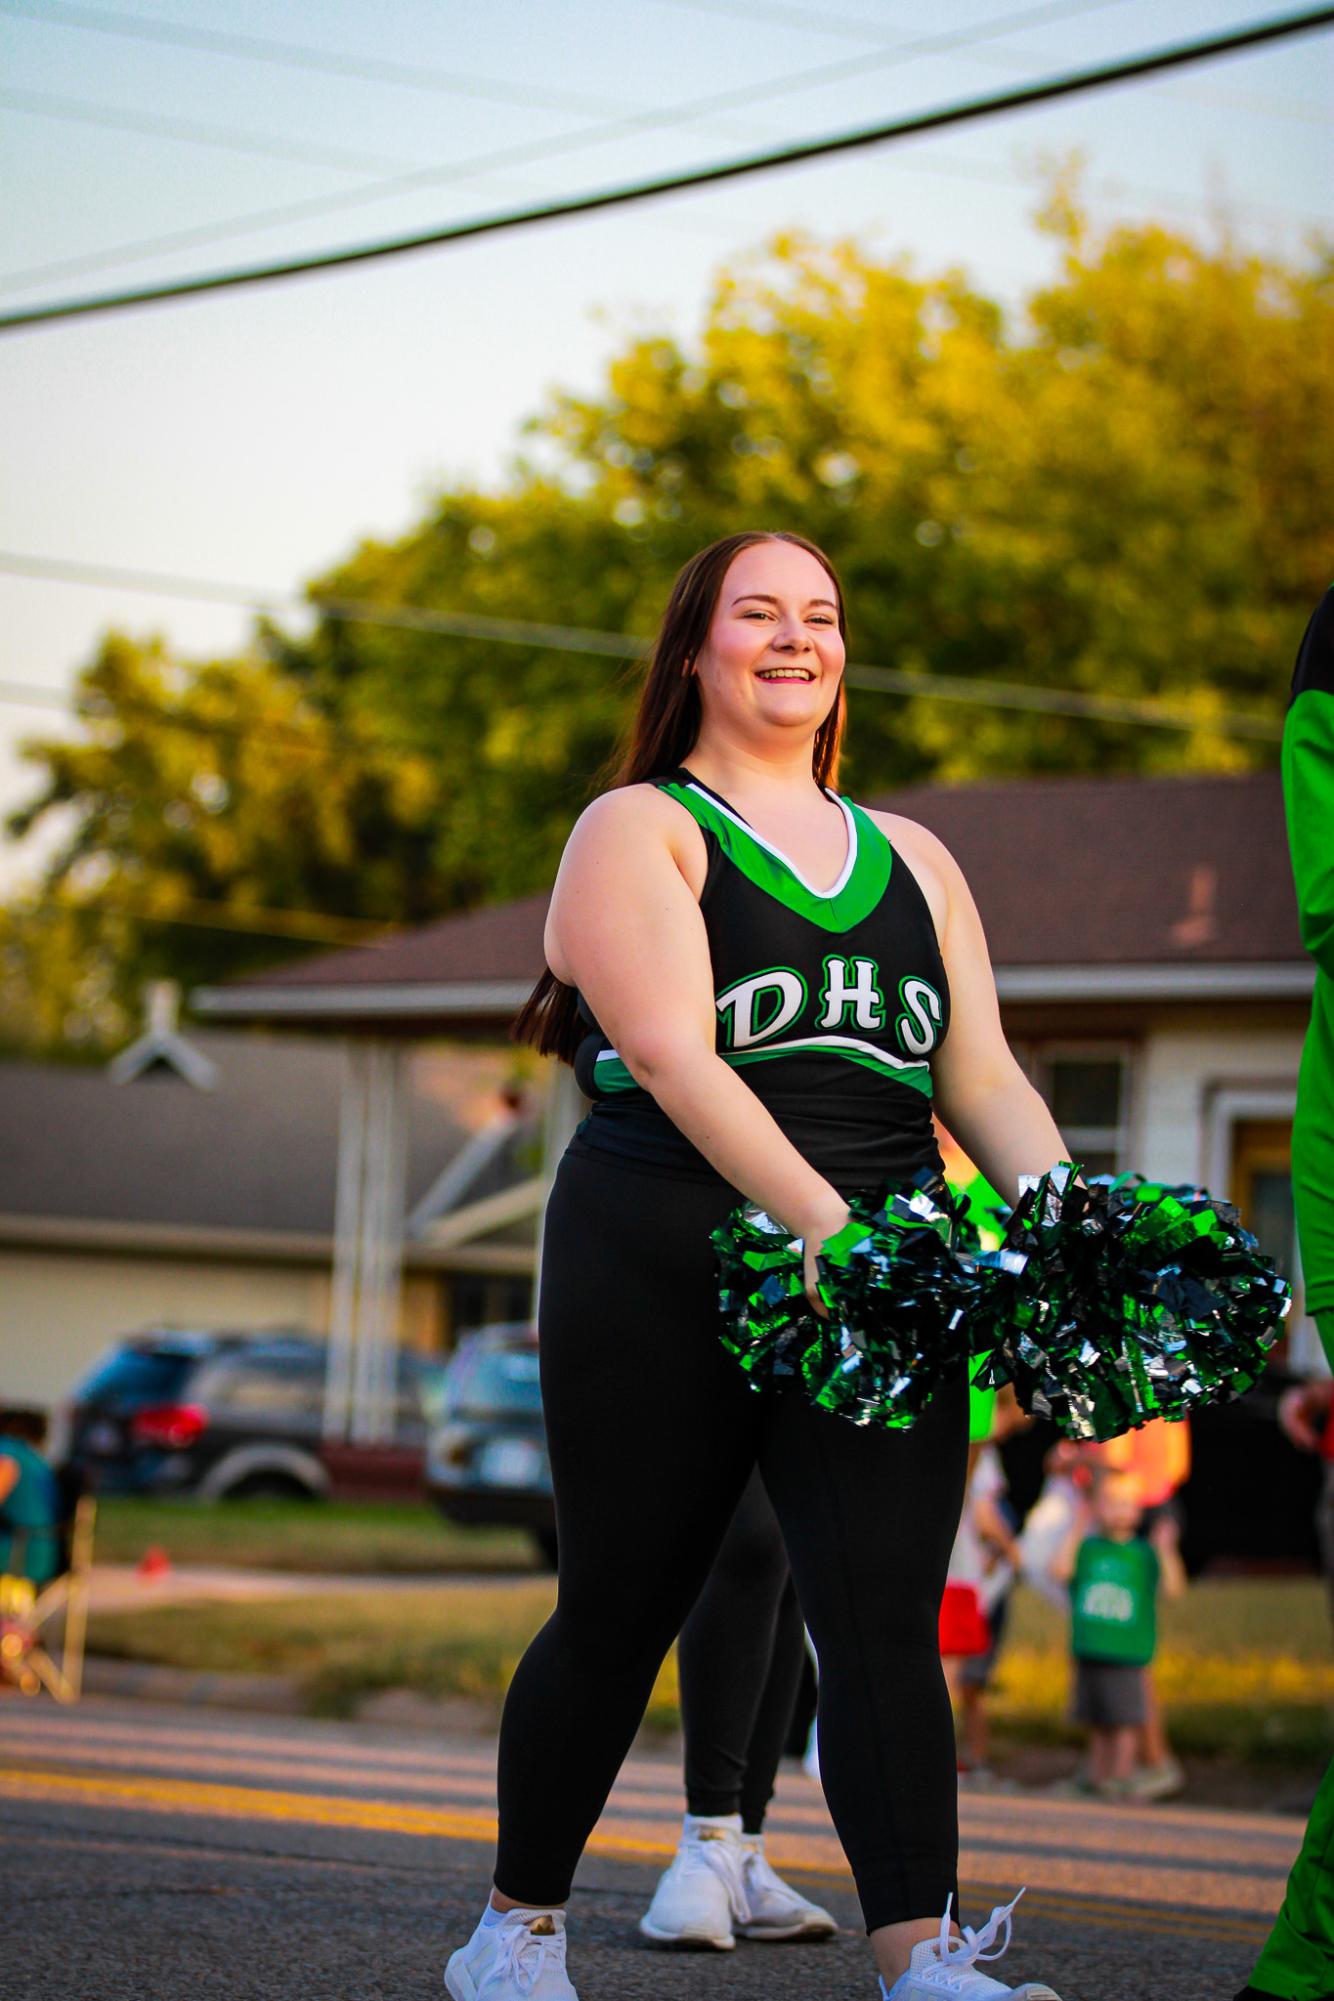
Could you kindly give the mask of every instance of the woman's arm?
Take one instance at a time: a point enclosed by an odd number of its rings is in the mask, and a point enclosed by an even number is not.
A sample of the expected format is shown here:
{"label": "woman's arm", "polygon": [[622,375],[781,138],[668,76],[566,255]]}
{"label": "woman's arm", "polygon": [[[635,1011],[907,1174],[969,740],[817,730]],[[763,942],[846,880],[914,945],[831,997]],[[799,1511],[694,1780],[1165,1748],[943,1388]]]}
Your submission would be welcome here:
{"label": "woman's arm", "polygon": [[630,1073],[723,1177],[808,1243],[808,1282],[814,1247],[846,1222],[848,1209],[836,1190],[798,1152],[754,1093],[715,1052],[716,1016],[713,975],[704,919],[682,865],[689,860],[680,844],[696,830],[677,804],[648,787],[625,787],[600,796],[582,815],[565,850],[547,921],[547,958],[558,977],[578,986]]}
{"label": "woman's arm", "polygon": [[944,846],[924,829],[913,826],[910,863],[929,870],[943,890],[944,923],[937,922],[951,998],[950,1028],[932,1068],[936,1105],[944,1124],[985,1176],[1012,1203],[1017,1197],[1020,1176],[1040,1174],[1070,1154],[1043,1100],[1024,1076],[1004,1037],[985,937],[976,906],[960,869]]}

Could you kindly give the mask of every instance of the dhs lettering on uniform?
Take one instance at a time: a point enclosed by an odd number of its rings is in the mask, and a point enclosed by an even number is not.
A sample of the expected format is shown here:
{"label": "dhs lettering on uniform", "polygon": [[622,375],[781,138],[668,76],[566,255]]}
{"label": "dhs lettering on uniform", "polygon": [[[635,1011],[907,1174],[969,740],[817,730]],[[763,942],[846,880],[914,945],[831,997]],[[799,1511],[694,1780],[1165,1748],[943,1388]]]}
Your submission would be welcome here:
{"label": "dhs lettering on uniform", "polygon": [[805,1005],[807,996],[806,982],[798,972],[786,967],[774,967],[737,982],[716,997],[717,1010],[723,1021],[726,1047],[735,1051],[781,1034],[796,1021]]}
{"label": "dhs lettering on uniform", "polygon": [[850,1025],[869,1031],[883,1028],[885,1019],[885,1004],[877,979],[878,969],[875,960],[859,957],[851,959],[829,954],[824,960],[824,980],[821,991],[821,1012],[815,1026],[823,1030]]}
{"label": "dhs lettering on uniform", "polygon": [[[733,983],[715,997],[725,1048],[735,1052],[774,1041],[799,1024],[809,997],[804,976],[791,966],[773,966]],[[876,961],[868,956],[825,955],[822,980],[812,1021],[807,1026],[828,1035],[830,1031],[869,1034],[886,1030],[887,1008]],[[941,993],[928,980],[909,976],[900,981],[899,996],[901,1010],[894,1024],[894,1036],[903,1054],[921,1062],[938,1044],[944,1015]]]}

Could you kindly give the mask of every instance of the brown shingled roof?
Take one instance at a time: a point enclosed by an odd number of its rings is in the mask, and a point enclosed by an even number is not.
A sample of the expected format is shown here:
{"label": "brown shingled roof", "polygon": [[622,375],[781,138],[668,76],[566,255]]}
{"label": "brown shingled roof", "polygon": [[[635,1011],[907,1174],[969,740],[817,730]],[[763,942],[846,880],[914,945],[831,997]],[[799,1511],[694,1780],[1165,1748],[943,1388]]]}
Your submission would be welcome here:
{"label": "brown shingled roof", "polygon": [[996,965],[1291,962],[1302,958],[1278,772],[1232,776],[1029,780],[951,788],[916,788],[869,802],[924,823],[952,850],[974,890]]}
{"label": "brown shingled roof", "polygon": [[455,915],[394,935],[383,943],[320,954],[245,979],[243,985],[267,989],[391,985],[422,982],[438,984],[475,981],[534,982],[543,965],[543,931],[549,891],[534,896]]}
{"label": "brown shingled roof", "polygon": [[[1303,961],[1290,874],[1279,775],[1267,772],[1232,776],[1057,778],[905,790],[867,802],[923,822],[951,848],[975,892],[996,967],[1292,964]],[[452,1014],[456,989],[491,984],[497,1013],[542,969],[542,928],[549,895],[544,893],[447,918],[403,933],[382,945],[318,955],[218,990],[228,1013],[240,1014],[243,995],[273,998],[309,993],[333,1003],[339,991],[439,987],[442,1014]]]}

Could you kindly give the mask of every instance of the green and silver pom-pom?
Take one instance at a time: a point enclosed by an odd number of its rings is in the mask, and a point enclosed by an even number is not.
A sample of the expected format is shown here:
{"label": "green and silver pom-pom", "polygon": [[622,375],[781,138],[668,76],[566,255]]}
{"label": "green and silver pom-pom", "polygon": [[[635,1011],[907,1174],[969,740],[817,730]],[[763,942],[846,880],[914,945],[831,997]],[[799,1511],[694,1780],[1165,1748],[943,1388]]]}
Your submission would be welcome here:
{"label": "green and silver pom-pom", "polygon": [[1258,1380],[1290,1302],[1289,1288],[1231,1207],[1198,1188],[1150,1183],[1137,1176],[1098,1177],[1078,1186],[1071,1163],[1062,1163],[1039,1178],[1025,1181],[1007,1224],[1003,1248],[974,1260],[983,1286],[972,1329],[973,1351],[993,1350],[979,1380],[994,1387],[1011,1380],[1023,1407],[1051,1418],[1068,1437],[1104,1441],[1159,1417],[1177,1420],[1208,1404],[1240,1396]]}
{"label": "green and silver pom-pom", "polygon": [[903,1428],[915,1421],[945,1377],[962,1366],[968,1351],[968,1322],[978,1283],[970,1265],[955,1257],[949,1245],[955,1214],[944,1185],[926,1174],[915,1185],[852,1196],[849,1223],[821,1246],[817,1256],[818,1290],[830,1313],[825,1319],[813,1312],[804,1292],[801,1243],[752,1205],[736,1210],[712,1236],[719,1262],[723,1345],[735,1356],[757,1390],[799,1383],[815,1405],[859,1424]]}

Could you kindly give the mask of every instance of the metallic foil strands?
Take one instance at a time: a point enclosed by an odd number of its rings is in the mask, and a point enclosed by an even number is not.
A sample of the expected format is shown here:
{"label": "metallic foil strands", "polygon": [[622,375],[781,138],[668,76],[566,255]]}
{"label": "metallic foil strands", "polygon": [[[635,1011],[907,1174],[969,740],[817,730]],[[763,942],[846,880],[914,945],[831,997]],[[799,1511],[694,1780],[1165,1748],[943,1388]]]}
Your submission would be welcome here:
{"label": "metallic foil strands", "polygon": [[1103,1441],[1160,1417],[1175,1421],[1206,1405],[1243,1395],[1258,1379],[1290,1303],[1290,1290],[1232,1207],[1198,1188],[1151,1183],[1135,1175],[1095,1177],[1082,1186],[1069,1162],[1026,1182],[1007,1225],[1003,1249],[974,1259],[983,1286],[973,1323],[973,1351],[993,1350],[978,1380],[996,1386],[1011,1380],[1023,1407],[1050,1417],[1067,1437]]}
{"label": "metallic foil strands", "polygon": [[968,1352],[968,1316],[979,1284],[971,1264],[956,1258],[950,1246],[955,1212],[943,1182],[924,1174],[915,1186],[853,1196],[849,1224],[821,1246],[817,1258],[819,1294],[830,1312],[827,1320],[814,1313],[804,1293],[801,1244],[753,1206],[739,1209],[712,1235],[719,1262],[723,1344],[735,1356],[757,1390],[799,1382],[814,1405],[860,1424],[908,1427],[925,1408],[940,1383],[963,1365]]}

